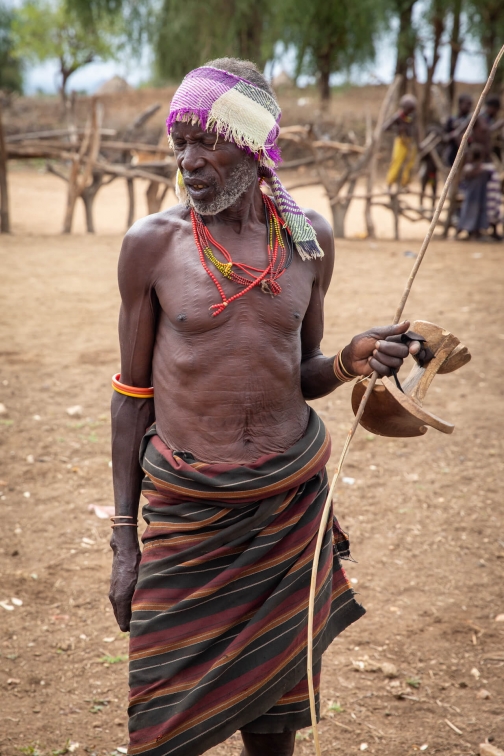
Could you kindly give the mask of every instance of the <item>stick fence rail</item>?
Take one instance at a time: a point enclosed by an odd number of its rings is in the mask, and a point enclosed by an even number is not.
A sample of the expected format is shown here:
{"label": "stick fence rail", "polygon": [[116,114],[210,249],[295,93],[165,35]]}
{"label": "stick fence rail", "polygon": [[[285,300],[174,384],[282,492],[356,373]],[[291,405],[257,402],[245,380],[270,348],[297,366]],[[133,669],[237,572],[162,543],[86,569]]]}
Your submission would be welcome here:
{"label": "stick fence rail", "polygon": [[[156,145],[141,139],[141,129],[159,109],[159,104],[148,107],[118,136],[117,130],[102,127],[103,109],[98,97],[91,100],[86,127],[77,127],[71,117],[67,128],[4,136],[0,112],[0,231],[10,231],[8,202],[7,171],[8,160],[46,159],[46,170],[67,183],[67,197],[62,232],[71,233],[76,202],[79,198],[84,202],[87,232],[94,232],[94,202],[100,189],[120,177],[126,181],[128,197],[126,228],[133,224],[135,213],[134,181],[140,179],[147,180],[146,198],[149,213],[158,212],[169,189],[174,187],[176,163],[164,135]],[[278,169],[298,172],[286,185],[288,190],[318,185],[323,187],[331,209],[335,238],[345,237],[345,219],[352,201],[362,202],[367,237],[374,238],[376,233],[371,211],[373,207],[382,207],[392,212],[395,239],[400,239],[400,219],[404,218],[411,222],[430,221],[433,213],[422,206],[423,194],[409,189],[381,190],[377,188],[377,162],[380,155],[384,124],[396,99],[401,77],[397,77],[386,92],[374,130],[369,116],[366,121],[365,145],[332,140],[320,133],[315,125],[283,127],[280,131],[280,141],[294,143],[305,155],[281,164]],[[445,178],[448,171],[442,164],[436,151],[440,138],[430,134],[420,146],[419,157],[431,154],[441,179]],[[445,237],[448,232],[456,200],[456,190],[442,221]],[[305,178],[301,172],[311,168],[311,176]],[[366,186],[362,192],[362,180]]]}

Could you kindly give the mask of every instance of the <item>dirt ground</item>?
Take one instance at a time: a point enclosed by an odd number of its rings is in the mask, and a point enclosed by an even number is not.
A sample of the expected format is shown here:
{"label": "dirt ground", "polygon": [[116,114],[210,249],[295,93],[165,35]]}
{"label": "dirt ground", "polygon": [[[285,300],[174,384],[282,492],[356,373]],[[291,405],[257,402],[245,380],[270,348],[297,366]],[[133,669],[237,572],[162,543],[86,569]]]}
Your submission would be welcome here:
{"label": "dirt ground", "polygon": [[[447,756],[478,754],[478,745],[487,738],[504,749],[504,621],[504,540],[502,496],[503,442],[502,350],[504,346],[504,245],[433,242],[412,293],[405,315],[439,323],[459,336],[473,353],[473,362],[456,373],[437,377],[426,399],[427,408],[457,425],[451,437],[430,429],[424,438],[405,440],[378,438],[359,429],[337,492],[336,510],[343,526],[350,532],[354,559],[346,567],[368,614],[338,638],[325,655],[320,732],[324,755],[366,752],[380,756],[404,756],[419,751]],[[0,399],[7,411],[0,416],[0,503],[2,515],[0,550],[0,755],[114,754],[126,745],[127,639],[116,627],[107,596],[110,565],[109,523],[88,510],[90,505],[112,504],[109,407],[111,373],[118,371],[116,264],[126,212],[126,193],[119,181],[102,192],[97,215],[98,236],[82,235],[82,217],[78,217],[75,235],[59,236],[65,187],[56,179],[34,171],[16,170],[11,175],[14,235],[0,238],[1,333]],[[338,242],[336,268],[326,303],[325,353],[331,354],[369,325],[390,322],[419,244],[418,238],[400,242],[353,240]],[[332,470],[352,418],[348,386],[314,403],[333,437]],[[238,756],[241,747],[238,735],[212,751],[213,756]],[[311,732],[298,733],[297,756],[314,754]],[[328,213],[318,191],[305,189],[298,199]],[[360,233],[357,213],[349,228],[350,235]],[[81,416],[69,416],[67,408],[80,404]],[[380,234],[389,233],[381,216]]]}

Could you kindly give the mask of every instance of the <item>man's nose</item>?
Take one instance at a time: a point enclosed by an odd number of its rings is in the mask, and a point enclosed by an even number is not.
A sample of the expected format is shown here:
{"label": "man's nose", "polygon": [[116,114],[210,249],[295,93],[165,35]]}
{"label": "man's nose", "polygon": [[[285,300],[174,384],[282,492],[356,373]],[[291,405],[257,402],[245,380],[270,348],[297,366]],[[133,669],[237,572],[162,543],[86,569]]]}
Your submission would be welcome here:
{"label": "man's nose", "polygon": [[202,152],[201,146],[197,144],[186,144],[186,146],[179,162],[179,168],[184,171],[189,172],[193,172],[205,166],[205,161]]}

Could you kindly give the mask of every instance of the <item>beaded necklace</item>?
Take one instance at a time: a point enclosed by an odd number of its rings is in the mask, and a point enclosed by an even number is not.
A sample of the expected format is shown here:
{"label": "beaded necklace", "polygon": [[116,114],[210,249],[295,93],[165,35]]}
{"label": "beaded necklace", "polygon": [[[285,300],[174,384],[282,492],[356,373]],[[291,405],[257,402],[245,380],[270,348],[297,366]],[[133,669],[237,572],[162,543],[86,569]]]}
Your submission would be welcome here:
{"label": "beaded necklace", "polygon": [[[210,307],[213,317],[217,316],[233,301],[239,298],[256,286],[260,285],[263,292],[276,296],[282,291],[277,279],[282,276],[292,259],[292,244],[290,243],[288,252],[281,233],[281,226],[287,229],[290,242],[290,231],[280,218],[274,202],[267,195],[263,194],[263,198],[267,220],[268,240],[267,248],[268,252],[268,265],[263,269],[233,261],[228,251],[220,243],[216,241],[203,221],[200,215],[191,208],[191,217],[195,242],[199,252],[200,260],[204,269],[214,283],[221,297],[221,302]],[[222,276],[242,287],[241,291],[228,298],[217,278],[207,264],[207,260],[220,272]],[[227,262],[220,261],[213,252],[210,245],[217,249]]]}

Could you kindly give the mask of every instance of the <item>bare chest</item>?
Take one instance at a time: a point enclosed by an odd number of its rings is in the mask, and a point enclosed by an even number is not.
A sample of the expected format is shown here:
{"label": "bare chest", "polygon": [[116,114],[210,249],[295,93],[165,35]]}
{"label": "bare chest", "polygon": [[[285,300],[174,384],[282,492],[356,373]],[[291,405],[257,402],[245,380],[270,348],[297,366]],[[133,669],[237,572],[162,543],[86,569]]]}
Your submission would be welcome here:
{"label": "bare chest", "polygon": [[[260,283],[244,293],[244,287],[229,278],[204,255],[202,260],[193,238],[185,236],[174,249],[169,250],[162,260],[156,277],[155,290],[164,317],[174,330],[187,335],[204,333],[226,325],[234,327],[239,331],[249,326],[260,325],[285,333],[291,333],[299,330],[309,304],[314,278],[313,263],[303,262],[295,250],[283,273],[276,279],[281,291],[274,296]],[[232,269],[252,282],[269,263],[265,236],[236,240],[230,253],[232,261],[244,262],[258,270],[247,276],[237,265]],[[214,305],[222,304],[223,296],[230,303],[216,316]],[[217,260],[225,262],[222,255],[213,249]]]}

